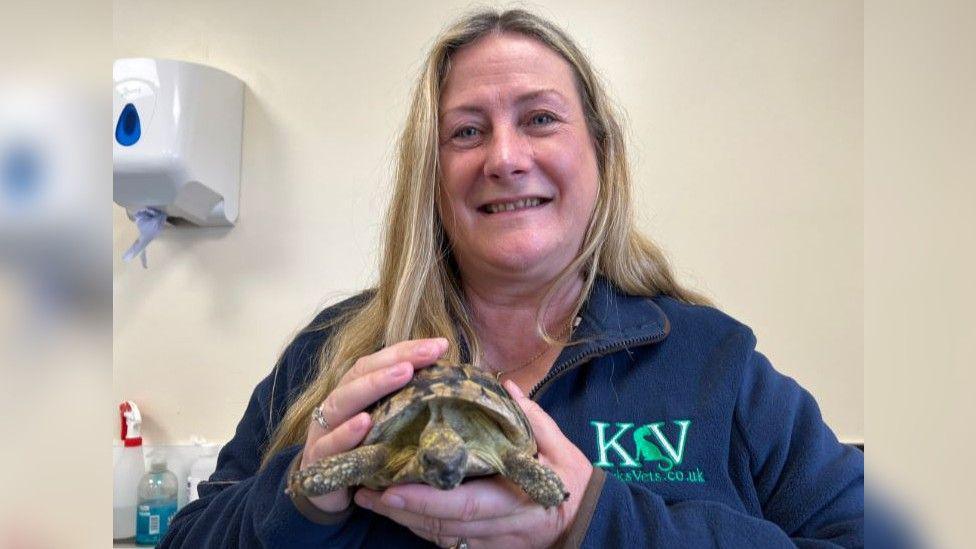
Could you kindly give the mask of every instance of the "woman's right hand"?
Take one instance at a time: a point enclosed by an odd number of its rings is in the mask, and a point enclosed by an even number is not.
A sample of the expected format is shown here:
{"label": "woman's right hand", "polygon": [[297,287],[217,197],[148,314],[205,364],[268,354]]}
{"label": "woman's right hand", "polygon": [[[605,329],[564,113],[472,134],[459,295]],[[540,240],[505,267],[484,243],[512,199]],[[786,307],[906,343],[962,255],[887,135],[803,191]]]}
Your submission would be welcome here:
{"label": "woman's right hand", "polygon": [[[363,410],[381,398],[405,386],[412,377],[415,370],[434,363],[448,349],[448,342],[444,337],[403,341],[387,347],[357,360],[320,406],[329,428],[324,430],[315,420],[310,421],[300,466],[304,468],[325,458],[348,451],[358,446],[371,428],[371,416]],[[308,498],[311,503],[321,510],[333,513],[343,511],[349,506],[351,499],[350,488],[345,488],[320,496]]]}

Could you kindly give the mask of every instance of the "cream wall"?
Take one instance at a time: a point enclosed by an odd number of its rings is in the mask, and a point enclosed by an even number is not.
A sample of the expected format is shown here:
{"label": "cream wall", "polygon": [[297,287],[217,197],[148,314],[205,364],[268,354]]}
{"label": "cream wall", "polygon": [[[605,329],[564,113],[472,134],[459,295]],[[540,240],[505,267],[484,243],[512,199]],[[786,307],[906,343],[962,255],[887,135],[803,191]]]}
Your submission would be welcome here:
{"label": "cream wall", "polygon": [[[120,208],[114,208],[114,396],[138,401],[146,421],[144,435],[151,444],[182,443],[194,435],[225,441],[231,435],[254,385],[268,373],[288,339],[323,306],[370,284],[377,259],[377,240],[387,196],[393,141],[405,114],[409,87],[424,52],[437,30],[468,6],[468,2],[378,3],[145,1],[115,1],[115,56],[149,56],[181,59],[215,66],[240,77],[246,84],[241,216],[235,229],[172,229],[149,247],[149,269],[118,259],[138,233]],[[779,370],[797,378],[819,401],[828,422],[843,440],[863,440],[863,359],[862,8],[857,2],[604,2],[597,13],[584,1],[564,1],[530,5],[569,29],[601,69],[626,113],[642,228],[668,251],[682,279],[713,297],[723,309],[755,329],[761,349]]]}
{"label": "cream wall", "polygon": [[932,547],[973,547],[972,517],[976,478],[970,473],[976,458],[973,422],[976,414],[974,358],[976,354],[976,190],[974,163],[976,140],[976,4],[970,0],[945,0],[940,2],[872,0],[866,3],[865,50],[865,236],[865,343],[867,430],[866,464],[869,493],[900,502],[904,514]]}

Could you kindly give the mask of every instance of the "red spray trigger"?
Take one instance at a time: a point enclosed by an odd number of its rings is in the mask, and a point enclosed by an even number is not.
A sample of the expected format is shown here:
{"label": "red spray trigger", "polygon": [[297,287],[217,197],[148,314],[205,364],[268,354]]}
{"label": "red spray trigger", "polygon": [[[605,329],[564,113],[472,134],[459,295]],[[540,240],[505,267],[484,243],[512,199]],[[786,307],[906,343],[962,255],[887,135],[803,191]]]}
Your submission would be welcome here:
{"label": "red spray trigger", "polygon": [[125,447],[142,446],[141,427],[141,415],[137,406],[131,401],[124,401],[119,405],[121,428],[121,437]]}

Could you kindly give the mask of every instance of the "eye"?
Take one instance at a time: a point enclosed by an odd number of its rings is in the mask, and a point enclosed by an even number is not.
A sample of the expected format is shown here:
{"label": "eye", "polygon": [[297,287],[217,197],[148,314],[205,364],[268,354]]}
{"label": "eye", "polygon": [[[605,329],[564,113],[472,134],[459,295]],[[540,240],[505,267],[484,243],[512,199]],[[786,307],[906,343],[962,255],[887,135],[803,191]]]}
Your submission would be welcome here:
{"label": "eye", "polygon": [[533,115],[530,120],[530,124],[537,125],[546,125],[555,122],[555,117],[549,113],[543,113],[538,113]]}
{"label": "eye", "polygon": [[478,131],[476,127],[470,126],[466,126],[461,128],[454,133],[453,137],[458,138],[464,139],[468,139],[478,136]]}

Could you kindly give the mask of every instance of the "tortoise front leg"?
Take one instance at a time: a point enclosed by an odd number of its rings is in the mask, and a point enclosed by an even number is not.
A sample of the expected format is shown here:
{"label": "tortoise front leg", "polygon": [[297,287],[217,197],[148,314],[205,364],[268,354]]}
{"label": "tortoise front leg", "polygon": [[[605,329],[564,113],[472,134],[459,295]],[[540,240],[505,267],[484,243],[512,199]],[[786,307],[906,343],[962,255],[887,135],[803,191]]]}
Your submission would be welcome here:
{"label": "tortoise front leg", "polygon": [[292,494],[300,494],[307,497],[320,496],[338,489],[358,485],[371,476],[382,467],[388,452],[385,444],[375,444],[356,448],[350,451],[329,457],[298,471],[291,473],[286,492]]}
{"label": "tortoise front leg", "polygon": [[549,468],[543,465],[539,461],[523,452],[513,450],[506,453],[503,459],[505,470],[504,475],[522,488],[532,500],[547,508],[561,504],[569,495],[558,475]]}

